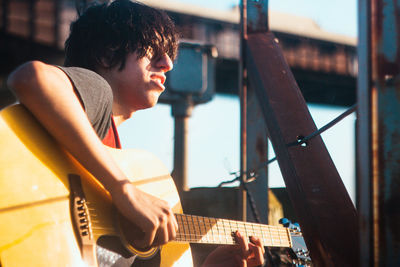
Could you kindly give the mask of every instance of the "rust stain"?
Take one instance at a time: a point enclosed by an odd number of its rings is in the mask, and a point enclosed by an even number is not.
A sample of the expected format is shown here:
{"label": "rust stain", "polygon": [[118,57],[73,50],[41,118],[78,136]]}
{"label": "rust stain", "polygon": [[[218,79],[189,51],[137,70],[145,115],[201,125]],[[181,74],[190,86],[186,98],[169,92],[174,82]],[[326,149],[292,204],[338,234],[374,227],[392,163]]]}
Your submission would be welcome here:
{"label": "rust stain", "polygon": [[266,156],[266,145],[262,137],[258,135],[257,137],[256,144],[256,151],[258,156],[260,160],[260,162],[263,162]]}
{"label": "rust stain", "polygon": [[400,43],[400,9],[394,2],[396,1],[374,1],[372,8],[372,22],[374,26],[372,30],[372,39],[373,49],[376,49],[377,54],[376,55],[377,64],[378,68],[376,73],[379,81],[383,82],[388,75],[395,75],[399,74],[400,70],[399,64],[400,60],[400,49],[399,51]]}
{"label": "rust stain", "polygon": [[268,19],[268,13],[266,8],[265,10],[263,3],[256,3],[252,0],[252,5],[254,6],[257,11],[257,14],[254,18],[254,19],[249,16],[248,21],[248,31],[251,32],[260,32],[265,31],[265,32],[269,30]]}

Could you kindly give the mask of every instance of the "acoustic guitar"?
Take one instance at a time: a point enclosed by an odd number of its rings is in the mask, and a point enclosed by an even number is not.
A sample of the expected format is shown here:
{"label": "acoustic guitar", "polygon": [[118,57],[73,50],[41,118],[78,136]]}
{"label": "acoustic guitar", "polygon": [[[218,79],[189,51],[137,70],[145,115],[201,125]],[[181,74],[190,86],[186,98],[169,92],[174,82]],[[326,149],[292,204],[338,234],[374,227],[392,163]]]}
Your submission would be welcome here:
{"label": "acoustic guitar", "polygon": [[160,266],[193,266],[189,243],[235,244],[232,233],[239,229],[243,235],[260,237],[264,246],[292,248],[296,260],[308,261],[309,257],[300,232],[289,228],[182,214],[181,204],[173,181],[166,167],[153,154],[140,150],[121,150],[109,148],[110,152],[121,168],[136,186],[146,192],[168,201],[176,215],[179,226],[176,240],[161,247],[143,251],[136,249],[132,241],[132,233],[136,232],[134,223],[129,222],[113,207],[110,195],[97,180],[80,165],[73,157],[60,147],[30,113],[21,104],[5,108],[0,115],[0,267],[39,266],[97,266],[96,253],[96,242],[103,236],[117,236],[126,249],[142,258],[149,258],[157,254],[160,259]]}

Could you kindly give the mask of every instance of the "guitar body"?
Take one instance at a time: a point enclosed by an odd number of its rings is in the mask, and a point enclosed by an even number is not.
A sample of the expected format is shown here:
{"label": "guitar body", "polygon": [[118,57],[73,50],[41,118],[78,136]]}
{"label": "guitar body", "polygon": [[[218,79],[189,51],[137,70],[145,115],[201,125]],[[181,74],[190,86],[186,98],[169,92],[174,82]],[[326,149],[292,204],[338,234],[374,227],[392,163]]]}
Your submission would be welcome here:
{"label": "guitar body", "polygon": [[[116,212],[112,205],[109,194],[86,170],[58,145],[31,115],[20,104],[3,110],[0,115],[0,257],[0,267],[21,266],[96,266],[95,245],[100,236],[119,236]],[[176,214],[182,212],[178,194],[168,171],[159,160],[149,153],[137,150],[124,150],[110,149],[111,153],[125,173],[137,187],[146,192],[168,201]],[[192,266],[192,260],[189,243],[169,243],[161,248],[161,266]],[[81,226],[74,221],[74,210],[78,210],[79,217],[79,207],[75,208],[73,196],[76,193],[71,181],[79,186],[85,198],[84,208],[85,216],[88,220],[86,235],[81,236]]]}

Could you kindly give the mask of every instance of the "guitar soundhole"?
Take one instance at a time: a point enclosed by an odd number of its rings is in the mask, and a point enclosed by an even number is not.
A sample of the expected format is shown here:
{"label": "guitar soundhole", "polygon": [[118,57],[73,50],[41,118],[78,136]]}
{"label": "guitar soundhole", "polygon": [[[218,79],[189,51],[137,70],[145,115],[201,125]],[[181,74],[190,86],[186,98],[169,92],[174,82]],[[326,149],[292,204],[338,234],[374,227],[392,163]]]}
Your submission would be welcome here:
{"label": "guitar soundhole", "polygon": [[161,262],[161,254],[159,250],[154,257],[148,259],[144,259],[136,258],[132,265],[132,267],[149,267],[160,266]]}
{"label": "guitar soundhole", "polygon": [[122,243],[119,237],[113,236],[101,236],[97,241],[97,245],[103,248],[111,251],[117,253],[125,258],[129,258],[133,256],[133,254],[129,251],[126,248]]}
{"label": "guitar soundhole", "polygon": [[[118,222],[121,235],[122,235],[126,242],[132,246],[134,246],[134,240],[140,240],[144,238],[144,234],[135,224],[131,222],[124,216],[118,212]],[[144,251],[147,249],[145,248],[140,248],[134,247],[136,248]]]}
{"label": "guitar soundhole", "polygon": [[149,259],[155,256],[155,255],[159,249],[157,248],[142,248],[135,246],[135,241],[143,239],[145,234],[133,223],[131,222],[121,214],[119,212],[115,212],[115,218],[116,228],[117,228],[122,242],[125,247],[132,253],[143,259]]}

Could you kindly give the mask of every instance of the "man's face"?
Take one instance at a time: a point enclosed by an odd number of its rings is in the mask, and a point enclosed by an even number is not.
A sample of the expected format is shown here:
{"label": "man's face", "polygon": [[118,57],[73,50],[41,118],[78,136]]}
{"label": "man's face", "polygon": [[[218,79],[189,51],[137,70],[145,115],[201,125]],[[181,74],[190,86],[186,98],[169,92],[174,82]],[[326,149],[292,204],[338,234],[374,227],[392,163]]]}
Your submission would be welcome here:
{"label": "man's face", "polygon": [[161,93],[165,90],[164,83],[166,78],[165,73],[169,71],[173,68],[173,62],[166,53],[157,58],[148,55],[138,59],[136,53],[132,53],[127,55],[125,67],[122,71],[118,70],[118,67],[114,68],[107,73],[107,77],[105,77],[113,89],[114,99],[114,104],[118,110],[123,110],[131,112],[152,107],[156,104]]}

